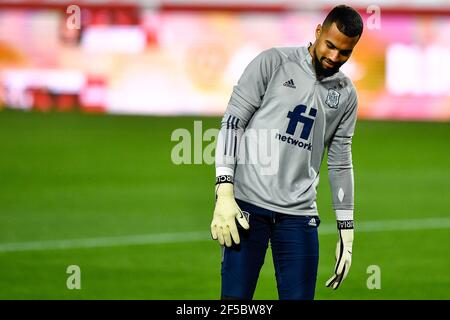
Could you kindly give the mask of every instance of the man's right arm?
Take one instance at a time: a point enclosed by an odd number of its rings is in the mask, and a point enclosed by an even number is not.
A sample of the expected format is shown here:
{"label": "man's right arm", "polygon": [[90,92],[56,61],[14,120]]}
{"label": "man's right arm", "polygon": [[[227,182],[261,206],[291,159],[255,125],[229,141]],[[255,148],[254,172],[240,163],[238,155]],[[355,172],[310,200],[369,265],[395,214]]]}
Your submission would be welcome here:
{"label": "man's right arm", "polygon": [[235,86],[222,121],[216,147],[216,185],[215,190],[216,198],[216,202],[213,219],[211,225],[211,233],[213,240],[219,240],[220,245],[232,246],[232,239],[237,245],[240,241],[235,221],[236,218],[243,228],[248,229],[249,225],[237,204],[234,198],[234,187],[233,185],[234,173],[239,146],[243,133],[253,115],[261,105],[263,99],[269,82],[273,72],[282,61],[276,49],[270,49],[263,52],[254,59],[247,67],[239,80],[237,85]]}
{"label": "man's right arm", "polygon": [[216,147],[216,177],[224,175],[229,175],[234,176],[234,171],[239,144],[244,131],[251,118],[261,105],[266,89],[274,70],[281,64],[281,58],[276,48],[274,48],[264,51],[251,61],[244,71],[237,84],[234,88],[224,115],[221,122],[221,127]]}

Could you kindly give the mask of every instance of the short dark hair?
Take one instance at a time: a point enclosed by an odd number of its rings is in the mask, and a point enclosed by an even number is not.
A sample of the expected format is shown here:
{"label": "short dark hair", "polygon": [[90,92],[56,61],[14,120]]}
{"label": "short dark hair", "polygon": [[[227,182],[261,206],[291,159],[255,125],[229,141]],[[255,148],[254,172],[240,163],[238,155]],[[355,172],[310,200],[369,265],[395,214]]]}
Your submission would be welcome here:
{"label": "short dark hair", "polygon": [[325,29],[329,28],[335,22],[338,30],[347,36],[352,37],[361,36],[363,29],[363,23],[362,19],[360,15],[356,10],[351,7],[344,5],[340,5],[335,7],[329,12],[324,21],[322,25]]}

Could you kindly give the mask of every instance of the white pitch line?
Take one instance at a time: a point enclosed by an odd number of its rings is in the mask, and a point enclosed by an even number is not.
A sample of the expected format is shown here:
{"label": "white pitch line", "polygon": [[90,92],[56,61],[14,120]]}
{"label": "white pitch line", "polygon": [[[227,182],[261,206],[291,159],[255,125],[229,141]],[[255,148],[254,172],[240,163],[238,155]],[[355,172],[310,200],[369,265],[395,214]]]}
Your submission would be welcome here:
{"label": "white pitch line", "polygon": [[[209,241],[211,238],[208,232],[201,231],[195,232],[187,232],[156,234],[133,235],[127,236],[95,238],[58,240],[8,243],[0,243],[0,253],[8,252],[27,251],[37,251],[61,249],[93,248],[100,247],[107,247],[137,245],[163,244],[170,243],[205,241]],[[389,220],[362,222],[355,224],[356,232],[406,231],[417,230],[440,229],[450,228],[450,217],[446,218],[435,218],[402,220]],[[325,224],[319,226],[319,234],[323,235],[336,234],[336,224]]]}
{"label": "white pitch line", "polygon": [[156,234],[133,235],[127,236],[97,238],[75,239],[44,241],[26,242],[6,243],[0,244],[0,252],[29,251],[43,250],[62,249],[87,248],[123,246],[132,245],[160,244],[183,242],[202,241],[208,239],[208,234],[202,231],[203,232],[191,232]]}

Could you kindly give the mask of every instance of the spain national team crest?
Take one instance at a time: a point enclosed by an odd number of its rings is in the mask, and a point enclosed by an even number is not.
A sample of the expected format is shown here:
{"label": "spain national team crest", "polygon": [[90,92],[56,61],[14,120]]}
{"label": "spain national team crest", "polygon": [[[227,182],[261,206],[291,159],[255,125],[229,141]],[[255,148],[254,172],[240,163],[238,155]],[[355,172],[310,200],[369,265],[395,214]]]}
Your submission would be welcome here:
{"label": "spain national team crest", "polygon": [[340,93],[337,91],[333,89],[329,89],[328,92],[325,103],[331,108],[337,109],[338,108]]}

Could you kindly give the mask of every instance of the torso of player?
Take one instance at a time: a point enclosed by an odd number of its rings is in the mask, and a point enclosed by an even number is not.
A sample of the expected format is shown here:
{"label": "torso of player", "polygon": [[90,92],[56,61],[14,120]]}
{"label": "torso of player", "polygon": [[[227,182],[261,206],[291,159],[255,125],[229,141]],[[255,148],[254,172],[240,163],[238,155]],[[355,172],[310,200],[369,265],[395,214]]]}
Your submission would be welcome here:
{"label": "torso of player", "polygon": [[[316,189],[319,182],[319,172],[325,149],[332,138],[351,100],[353,85],[343,73],[339,72],[332,76],[319,81],[316,79],[308,51],[304,46],[296,51],[289,49],[274,58],[280,62],[271,74],[261,105],[247,125],[246,131],[251,129],[255,132],[265,131],[270,139],[242,139],[235,174],[235,193],[237,198],[273,211],[295,214],[317,214],[316,199]],[[271,154],[269,165],[260,157],[256,165],[240,165],[241,156],[248,154]]]}

